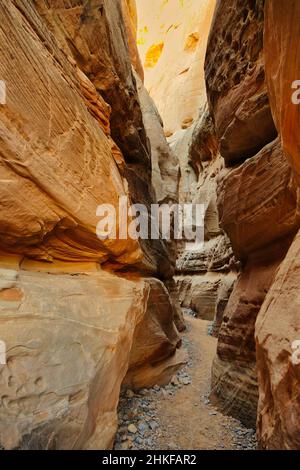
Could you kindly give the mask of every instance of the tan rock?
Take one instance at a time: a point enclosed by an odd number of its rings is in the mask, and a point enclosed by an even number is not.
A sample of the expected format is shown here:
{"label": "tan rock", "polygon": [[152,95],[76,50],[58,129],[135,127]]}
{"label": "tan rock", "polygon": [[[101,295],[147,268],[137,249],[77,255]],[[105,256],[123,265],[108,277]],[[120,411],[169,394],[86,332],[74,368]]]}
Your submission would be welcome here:
{"label": "tan rock", "polygon": [[233,268],[235,263],[229,239],[224,235],[220,235],[217,237],[212,238],[204,243],[202,250],[184,251],[181,254],[178,258],[176,264],[176,269],[178,273],[205,273],[209,271],[222,272],[228,271]]}
{"label": "tan rock", "polygon": [[[69,449],[87,448],[106,449],[112,445],[117,425],[116,411],[121,383],[133,358],[141,366],[151,358],[160,364],[160,373],[164,368],[169,368],[169,357],[176,349],[178,337],[172,323],[172,316],[168,314],[168,296],[161,282],[153,279],[127,280],[103,272],[84,274],[58,274],[8,269],[1,269],[0,287],[1,339],[7,345],[7,365],[1,366],[0,394],[2,398],[0,434],[1,445],[8,449],[15,448],[46,448]],[[147,344],[138,338],[140,330],[146,332],[148,340]]]}
{"label": "tan rock", "polygon": [[203,66],[206,48],[206,43],[215,4],[215,0],[204,0],[199,4],[199,0],[187,0],[183,2],[159,0],[137,0],[138,20],[138,48],[145,67],[145,86],[154,100],[162,117],[167,135],[173,134],[183,128],[187,129],[198,116],[199,108],[206,102]]}
{"label": "tan rock", "polygon": [[73,58],[82,71],[86,74],[112,109],[111,120],[112,137],[124,154],[126,161],[136,161],[137,157],[144,162],[148,160],[146,140],[142,122],[142,116],[138,104],[136,87],[131,69],[131,59],[133,55],[133,38],[127,39],[127,32],[134,33],[129,22],[134,15],[134,6],[132,1],[128,3],[131,12],[128,19],[128,9],[125,5],[126,1],[104,0],[99,5],[99,0],[91,0],[87,8],[85,0],[76,0],[76,8],[66,8],[64,0],[54,0],[50,2],[43,0],[35,0],[35,6],[54,35],[57,42],[67,55]]}
{"label": "tan rock", "polygon": [[221,273],[208,272],[204,274],[182,275],[176,275],[175,279],[179,293],[179,300],[182,307],[185,308],[192,309],[199,318],[212,321],[216,319],[218,305],[222,296],[225,301],[226,295],[222,293],[226,284],[229,291],[236,278],[236,273],[225,275]]}
{"label": "tan rock", "polygon": [[158,203],[170,203],[178,202],[179,170],[179,165],[178,160],[168,144],[164,134],[162,122],[154,102],[146,90],[140,79],[136,76],[139,100],[140,102],[146,134],[150,144],[151,152],[152,175],[151,180],[155,193],[155,198]]}

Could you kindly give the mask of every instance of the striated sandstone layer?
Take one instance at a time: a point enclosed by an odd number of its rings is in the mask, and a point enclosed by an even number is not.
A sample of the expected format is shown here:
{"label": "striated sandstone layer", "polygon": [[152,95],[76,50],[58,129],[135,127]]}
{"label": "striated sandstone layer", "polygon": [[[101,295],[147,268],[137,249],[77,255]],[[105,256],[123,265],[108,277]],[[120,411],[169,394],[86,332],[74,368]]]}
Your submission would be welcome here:
{"label": "striated sandstone layer", "polygon": [[300,214],[298,206],[298,192],[292,171],[282,151],[280,143],[278,139],[265,147],[255,156],[233,170],[226,170],[219,176],[218,193],[218,206],[220,218],[220,224],[229,237],[236,257],[241,260],[247,260],[248,256],[265,246],[269,246],[275,241],[297,231],[300,221]]}
{"label": "striated sandstone layer", "polygon": [[[1,54],[0,77],[6,82],[8,93],[6,105],[0,108],[1,173],[0,238],[0,281],[1,339],[7,345],[7,364],[0,367],[0,388],[1,406],[0,445],[5,448],[40,449],[105,449],[112,446],[117,423],[116,412],[121,384],[129,368],[139,386],[150,386],[159,381],[165,382],[184,359],[175,352],[180,343],[174,319],[180,324],[174,292],[171,297],[161,281],[141,276],[147,274],[170,278],[172,271],[172,255],[160,241],[150,246],[134,240],[99,240],[96,234],[98,205],[108,203],[117,209],[120,196],[128,196],[130,201],[150,203],[155,199],[151,181],[150,137],[146,136],[131,60],[121,2],[98,0],[68,2],[35,0],[13,1],[0,4],[0,50]],[[123,279],[101,269],[123,271]],[[146,332],[148,341],[142,341],[138,332]]]}
{"label": "striated sandstone layer", "polygon": [[292,171],[286,161],[272,118],[265,75],[265,58],[269,52],[264,42],[264,1],[232,0],[227,2],[218,1],[209,38],[205,66],[209,108],[215,127],[221,154],[224,158],[226,166],[235,168],[222,170],[218,177],[217,202],[221,226],[229,237],[235,256],[241,263],[241,271],[225,309],[219,333],[218,348],[212,371],[213,396],[220,407],[248,424],[255,425],[258,393],[254,335],[255,321],[280,264],[284,257],[299,226],[298,191]]}
{"label": "striated sandstone layer", "polygon": [[[1,5],[1,16],[0,43],[2,59],[0,64],[1,76],[7,83],[8,93],[7,105],[1,107],[0,135],[1,139],[1,176],[5,184],[1,184],[0,246],[3,250],[50,262],[54,259],[65,261],[89,261],[104,262],[111,257],[120,263],[134,263],[141,260],[142,253],[137,243],[131,240],[117,241],[113,240],[101,241],[96,236],[97,215],[95,210],[99,204],[108,202],[117,207],[119,196],[128,194],[127,183],[121,175],[114,157],[113,142],[106,134],[109,127],[109,108],[100,97],[96,103],[92,96],[94,117],[83,99],[82,88],[93,91],[92,84],[78,73],[75,65],[70,63],[60,50],[38,15],[31,1],[17,9],[14,1],[6,5]],[[12,48],[17,60],[11,61],[9,52]]]}
{"label": "striated sandstone layer", "polygon": [[257,364],[260,392],[258,410],[258,434],[261,447],[265,449],[291,449],[298,450],[300,446],[300,433],[299,422],[300,406],[299,402],[300,392],[300,365],[292,362],[292,342],[300,340],[299,293],[300,263],[300,232],[298,232],[279,270],[262,306],[256,323]]}
{"label": "striated sandstone layer", "polygon": [[289,1],[287,7],[287,2],[280,0],[275,3],[270,0],[266,0],[265,13],[265,29],[264,33],[265,47],[266,75],[270,100],[273,116],[277,129],[280,134],[283,148],[287,157],[293,168],[298,184],[300,184],[300,147],[299,140],[300,112],[299,101],[300,95],[299,91],[300,85],[300,48],[299,44],[300,28],[300,3],[296,0]]}
{"label": "striated sandstone layer", "polygon": [[[292,343],[300,339],[299,306],[299,232],[298,232],[279,270],[263,304],[256,323],[257,364],[259,383],[258,434],[260,446],[265,449],[300,449],[300,436],[299,419],[300,375],[299,364],[292,361]],[[293,169],[297,183],[300,184],[300,153],[299,124],[300,113],[299,108],[299,83],[294,83],[300,76],[299,48],[300,20],[300,3],[293,0],[287,3],[280,0],[275,3],[267,0],[265,7],[265,48],[266,74],[273,117],[279,132],[284,152]]]}
{"label": "striated sandstone layer", "polygon": [[249,261],[239,276],[224,312],[218,338],[217,354],[212,369],[212,396],[226,413],[230,414],[239,419],[246,425],[250,427],[255,427],[257,411],[258,392],[256,368],[256,356],[254,334],[254,329],[256,318],[266,294],[271,285],[274,276],[284,254],[277,259],[273,253],[269,260],[265,258],[265,253],[263,252]]}

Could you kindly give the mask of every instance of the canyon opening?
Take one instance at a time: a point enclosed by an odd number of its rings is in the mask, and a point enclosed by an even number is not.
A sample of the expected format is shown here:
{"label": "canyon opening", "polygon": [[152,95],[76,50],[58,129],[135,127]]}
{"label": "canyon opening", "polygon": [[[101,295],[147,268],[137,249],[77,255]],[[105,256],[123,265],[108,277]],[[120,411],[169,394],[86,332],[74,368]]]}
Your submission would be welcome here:
{"label": "canyon opening", "polygon": [[[199,463],[199,451],[242,451],[300,450],[300,98],[300,0],[0,0],[0,449],[4,451],[89,450],[104,451],[95,456],[102,465],[174,464],[189,465]],[[1,452],[1,455],[17,455],[21,452]]]}

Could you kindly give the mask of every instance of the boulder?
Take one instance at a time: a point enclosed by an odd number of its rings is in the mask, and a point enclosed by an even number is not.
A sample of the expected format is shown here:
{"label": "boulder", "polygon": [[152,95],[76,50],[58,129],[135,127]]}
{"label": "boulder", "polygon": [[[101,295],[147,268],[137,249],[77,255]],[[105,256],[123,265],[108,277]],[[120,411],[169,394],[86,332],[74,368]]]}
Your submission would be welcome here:
{"label": "boulder", "polygon": [[[117,409],[120,387],[133,356],[141,366],[151,357],[161,364],[160,374],[170,361],[169,357],[174,355],[179,339],[172,322],[166,291],[161,282],[153,279],[125,279],[100,271],[81,272],[82,266],[72,267],[73,273],[50,271],[46,271],[43,263],[33,266],[25,265],[21,271],[16,261],[2,259],[0,282],[1,339],[6,345],[6,365],[1,365],[0,395],[2,405],[0,411],[0,444],[6,449],[106,449],[112,446],[117,425]],[[136,334],[141,331],[147,331],[148,342],[142,345]],[[152,303],[154,296],[156,301],[155,308]]]}

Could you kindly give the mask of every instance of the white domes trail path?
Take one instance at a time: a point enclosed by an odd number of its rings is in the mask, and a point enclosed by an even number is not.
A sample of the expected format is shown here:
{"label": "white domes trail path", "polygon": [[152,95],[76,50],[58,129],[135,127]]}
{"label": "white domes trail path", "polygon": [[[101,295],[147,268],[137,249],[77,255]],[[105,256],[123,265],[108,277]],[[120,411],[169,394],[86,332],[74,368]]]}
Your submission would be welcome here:
{"label": "white domes trail path", "polygon": [[169,449],[176,450],[180,449],[191,450],[219,450],[256,449],[255,431],[244,427],[239,421],[221,413],[210,403],[210,379],[212,362],[216,352],[217,339],[209,335],[211,322],[194,318],[188,315],[186,319],[187,329],[183,334],[183,347],[187,350],[189,359],[186,367],[177,374],[169,385],[165,387],[155,387],[150,390],[143,390],[133,395],[132,391],[127,391],[121,398],[119,408],[119,430],[116,438],[115,449],[157,449],[164,450]]}

